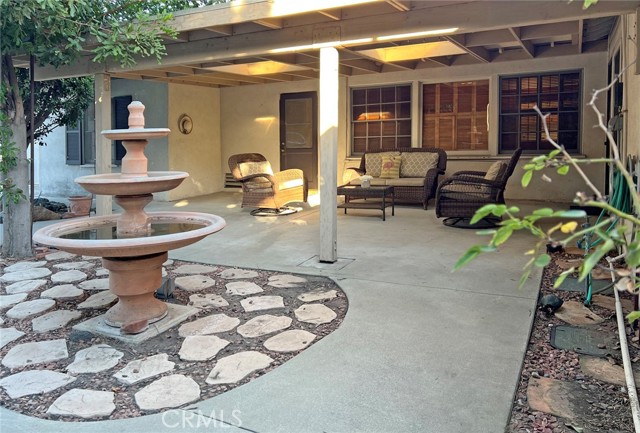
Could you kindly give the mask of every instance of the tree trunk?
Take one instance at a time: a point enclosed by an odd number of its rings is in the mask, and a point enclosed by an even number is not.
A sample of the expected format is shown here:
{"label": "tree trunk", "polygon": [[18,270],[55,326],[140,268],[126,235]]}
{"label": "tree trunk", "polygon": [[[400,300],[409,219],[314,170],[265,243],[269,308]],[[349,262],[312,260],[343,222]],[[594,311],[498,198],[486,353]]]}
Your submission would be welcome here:
{"label": "tree trunk", "polygon": [[[28,199],[23,198],[17,203],[7,200],[5,195],[3,199],[3,229],[2,254],[6,257],[10,257],[20,259],[33,257],[32,238],[32,224],[31,205]],[[27,155],[27,145],[26,122],[23,102],[17,90],[17,81],[12,82],[15,75],[9,71],[9,85],[16,89],[13,93],[13,109],[10,116],[10,127],[13,134],[12,139],[18,150],[18,156],[17,165],[6,174],[14,182],[15,188],[22,191],[27,196],[29,192],[30,164]]]}

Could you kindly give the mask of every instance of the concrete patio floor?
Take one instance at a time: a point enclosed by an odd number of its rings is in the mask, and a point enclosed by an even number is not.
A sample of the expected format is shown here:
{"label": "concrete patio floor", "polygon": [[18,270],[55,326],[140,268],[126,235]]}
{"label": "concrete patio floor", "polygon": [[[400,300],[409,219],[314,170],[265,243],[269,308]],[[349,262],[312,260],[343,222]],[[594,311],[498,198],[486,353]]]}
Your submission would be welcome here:
{"label": "concrete patio floor", "polygon": [[79,423],[63,423],[36,419],[0,408],[0,432],[108,432],[124,430],[130,433],[185,431],[268,432],[431,432],[435,433],[502,432],[507,424],[534,313],[541,273],[535,271],[523,289],[516,288],[526,259],[522,253],[531,247],[531,239],[518,235],[497,254],[484,256],[457,272],[451,273],[452,265],[469,246],[484,241],[472,231],[445,227],[431,209],[401,206],[383,223],[380,211],[360,210],[338,211],[338,263],[321,265],[317,259],[319,247],[319,208],[305,207],[303,212],[283,217],[254,217],[239,207],[240,193],[224,192],[179,203],[153,203],[148,210],[177,210],[215,213],[227,219],[227,228],[194,245],[170,252],[170,258],[213,264],[327,276],[333,278],[348,295],[349,309],[341,328],[287,363],[247,384],[188,408],[134,419]]}

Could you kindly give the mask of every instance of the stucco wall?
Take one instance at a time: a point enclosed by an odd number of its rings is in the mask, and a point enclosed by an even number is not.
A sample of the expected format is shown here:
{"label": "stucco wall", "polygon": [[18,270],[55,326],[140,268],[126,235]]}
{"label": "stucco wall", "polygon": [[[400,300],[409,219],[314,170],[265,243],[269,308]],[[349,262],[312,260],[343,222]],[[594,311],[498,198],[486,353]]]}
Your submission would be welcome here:
{"label": "stucco wall", "polygon": [[36,191],[40,196],[51,199],[58,199],[74,195],[83,195],[88,193],[85,190],[75,183],[74,179],[80,176],[90,175],[95,173],[95,169],[94,165],[66,165],[66,156],[65,152],[66,144],[66,128],[60,127],[53,130],[43,141],[47,144],[42,146],[38,145],[34,148],[36,162],[34,172],[35,182],[37,187]]}
{"label": "stucco wall", "polygon": [[[191,175],[177,188],[167,193],[168,200],[174,200],[208,194],[219,191],[223,188],[224,180],[224,173],[221,162],[220,125],[220,93],[219,89],[172,84],[168,88],[168,119],[166,123],[170,129],[168,153],[169,170],[186,171]],[[184,113],[188,114],[193,122],[193,129],[191,133],[186,135],[181,133],[178,128],[178,119]]]}
{"label": "stucco wall", "polygon": [[[306,80],[302,81],[273,84],[244,86],[225,88],[221,90],[221,132],[223,172],[230,172],[227,163],[229,156],[239,153],[250,152],[262,153],[270,162],[274,170],[279,170],[280,166],[279,144],[280,140],[279,121],[279,102],[281,94],[312,91],[318,91],[319,80]],[[346,124],[340,123],[338,130],[338,164],[339,177],[346,154]],[[342,78],[340,82],[340,88],[339,109],[341,113],[346,113],[346,79]],[[322,96],[318,95],[318,104]]]}

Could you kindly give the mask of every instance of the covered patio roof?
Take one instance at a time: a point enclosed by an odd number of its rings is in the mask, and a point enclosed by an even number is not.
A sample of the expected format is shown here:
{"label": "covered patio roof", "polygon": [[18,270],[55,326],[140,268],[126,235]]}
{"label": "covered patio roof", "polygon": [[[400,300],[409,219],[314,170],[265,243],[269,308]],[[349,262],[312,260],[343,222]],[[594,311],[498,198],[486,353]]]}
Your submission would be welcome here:
{"label": "covered patio roof", "polygon": [[295,81],[320,77],[319,48],[336,47],[339,51],[339,75],[345,76],[414,70],[567,55],[606,50],[608,36],[619,14],[633,12],[640,5],[638,1],[601,1],[583,11],[582,2],[536,1],[461,1],[345,0],[299,1],[285,0],[246,0],[182,11],[175,14],[173,25],[179,33],[177,39],[166,39],[167,55],[159,65],[154,58],[138,59],[136,66],[125,69],[114,63],[103,64],[93,63],[89,52],[72,65],[58,69],[47,67],[36,70],[38,80],[105,73],[117,78],[140,79],[212,87],[222,87]]}

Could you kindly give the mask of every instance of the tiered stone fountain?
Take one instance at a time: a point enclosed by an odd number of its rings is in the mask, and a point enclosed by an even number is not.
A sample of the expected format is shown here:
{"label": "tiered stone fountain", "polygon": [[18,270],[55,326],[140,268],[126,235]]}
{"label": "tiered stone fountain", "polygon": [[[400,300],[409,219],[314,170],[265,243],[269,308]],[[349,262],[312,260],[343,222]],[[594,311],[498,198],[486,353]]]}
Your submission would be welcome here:
{"label": "tiered stone fountain", "polygon": [[115,215],[82,218],[65,221],[38,230],[33,237],[35,242],[77,254],[102,257],[103,266],[109,270],[109,289],[118,296],[118,302],[105,315],[84,323],[90,322],[84,329],[113,336],[119,335],[121,327],[129,325],[142,329],[146,323],[156,323],[154,335],[184,320],[194,312],[192,308],[165,303],[155,298],[154,293],[162,284],[162,265],[167,259],[168,251],[194,243],[224,227],[226,222],[219,216],[202,213],[178,212],[145,212],[143,208],[153,200],[152,193],[166,191],[176,188],[189,174],[185,172],[148,172],[144,149],[150,139],[167,136],[171,130],[164,128],[144,128],[144,104],[134,100],[129,106],[129,129],[102,131],[103,135],[112,140],[122,140],[127,153],[122,160],[121,173],[105,174],[80,177],[74,180],[90,193],[114,196],[115,202],[123,208],[123,213]]}

